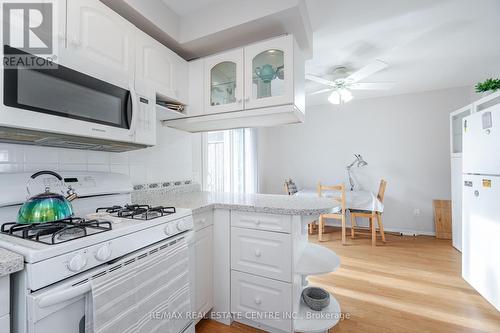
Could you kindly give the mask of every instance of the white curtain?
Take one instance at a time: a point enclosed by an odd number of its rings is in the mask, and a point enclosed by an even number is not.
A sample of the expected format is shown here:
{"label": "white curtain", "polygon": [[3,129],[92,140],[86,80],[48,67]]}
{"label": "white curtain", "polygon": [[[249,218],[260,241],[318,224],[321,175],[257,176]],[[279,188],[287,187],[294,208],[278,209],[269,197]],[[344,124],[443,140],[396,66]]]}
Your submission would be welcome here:
{"label": "white curtain", "polygon": [[257,135],[256,130],[247,128],[204,133],[203,140],[203,184],[204,190],[210,191],[244,193],[253,193],[257,192]]}

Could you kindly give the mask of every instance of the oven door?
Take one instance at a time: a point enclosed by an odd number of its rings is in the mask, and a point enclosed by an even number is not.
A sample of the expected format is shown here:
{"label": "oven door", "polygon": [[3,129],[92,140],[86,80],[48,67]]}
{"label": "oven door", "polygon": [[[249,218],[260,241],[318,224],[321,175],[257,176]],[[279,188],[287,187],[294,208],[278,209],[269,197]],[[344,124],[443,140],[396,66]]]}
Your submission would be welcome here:
{"label": "oven door", "polygon": [[[168,313],[183,313],[187,314],[191,312],[189,281],[188,247],[187,242],[187,235],[173,238],[155,244],[142,250],[137,251],[107,265],[104,265],[63,281],[42,289],[27,296],[27,333],[50,333],[57,332],[86,333],[86,319],[92,318],[91,312],[93,307],[90,279],[106,279],[119,269],[131,269],[134,261],[138,263],[147,256],[155,255],[163,251],[168,251],[168,263],[165,267],[164,278],[164,285],[172,284],[168,289],[172,293],[168,298]],[[187,316],[181,318],[169,319],[155,332],[163,333],[167,327],[169,333],[180,333],[191,329],[192,319]]]}
{"label": "oven door", "polygon": [[[137,99],[132,83],[127,87],[117,86],[58,64],[57,68],[32,68],[14,67],[4,68],[2,72],[4,87],[2,96],[4,106],[0,111],[0,126],[20,128],[34,130],[128,142],[134,142],[136,117]],[[17,54],[22,52],[8,46],[4,46],[4,54]]]}

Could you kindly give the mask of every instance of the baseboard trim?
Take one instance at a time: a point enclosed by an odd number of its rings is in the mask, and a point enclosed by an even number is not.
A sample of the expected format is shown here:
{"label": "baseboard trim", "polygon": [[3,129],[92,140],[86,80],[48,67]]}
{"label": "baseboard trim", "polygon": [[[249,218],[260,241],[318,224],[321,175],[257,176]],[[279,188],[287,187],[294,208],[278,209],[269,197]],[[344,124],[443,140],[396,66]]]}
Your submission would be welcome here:
{"label": "baseboard trim", "polygon": [[[435,236],[435,232],[433,231],[426,231],[418,230],[406,229],[392,228],[388,228],[384,227],[384,231],[387,233],[404,236],[417,236],[421,235],[430,236]],[[325,225],[329,227],[341,228],[341,223],[336,221],[333,223],[330,222]],[[361,229],[368,230],[367,228],[359,227]],[[347,228],[350,229],[350,225],[348,223]]]}

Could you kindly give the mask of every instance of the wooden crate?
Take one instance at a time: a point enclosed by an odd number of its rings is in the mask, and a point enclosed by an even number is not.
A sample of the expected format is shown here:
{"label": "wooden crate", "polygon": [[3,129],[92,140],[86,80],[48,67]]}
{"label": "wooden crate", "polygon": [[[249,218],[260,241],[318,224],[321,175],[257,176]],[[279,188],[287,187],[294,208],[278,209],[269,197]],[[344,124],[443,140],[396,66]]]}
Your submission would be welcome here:
{"label": "wooden crate", "polygon": [[451,239],[452,235],[451,200],[433,200],[434,213],[435,229],[436,238],[441,239]]}

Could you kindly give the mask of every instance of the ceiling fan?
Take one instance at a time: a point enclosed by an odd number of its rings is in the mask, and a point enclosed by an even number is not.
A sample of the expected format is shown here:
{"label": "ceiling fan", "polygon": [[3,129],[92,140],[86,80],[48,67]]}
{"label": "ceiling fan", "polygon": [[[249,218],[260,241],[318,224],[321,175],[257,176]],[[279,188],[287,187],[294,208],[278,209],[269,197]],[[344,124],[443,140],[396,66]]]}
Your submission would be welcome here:
{"label": "ceiling fan", "polygon": [[328,88],[322,89],[308,94],[310,95],[321,94],[330,91],[332,91],[328,99],[329,102],[333,104],[341,104],[346,103],[353,99],[353,96],[351,90],[390,90],[395,84],[395,82],[358,82],[388,67],[388,64],[381,60],[376,60],[357,71],[344,78],[339,78],[332,81],[321,77],[309,74],[306,74],[306,79],[312,81],[328,86]]}

